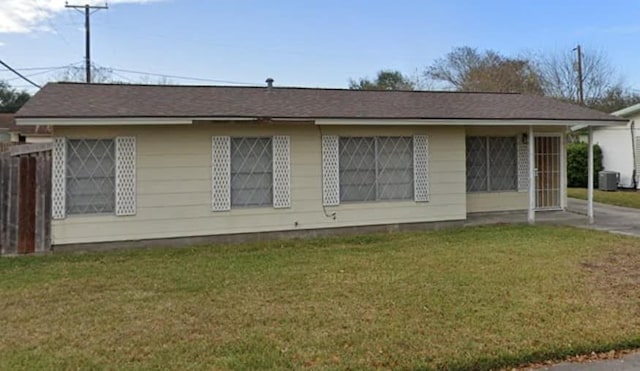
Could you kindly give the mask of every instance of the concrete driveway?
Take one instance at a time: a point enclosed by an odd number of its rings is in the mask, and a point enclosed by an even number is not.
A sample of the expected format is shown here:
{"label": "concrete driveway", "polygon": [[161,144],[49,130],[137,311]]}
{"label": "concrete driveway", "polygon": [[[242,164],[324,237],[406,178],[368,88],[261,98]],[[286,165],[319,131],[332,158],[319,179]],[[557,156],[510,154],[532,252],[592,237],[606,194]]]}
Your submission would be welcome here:
{"label": "concrete driveway", "polygon": [[[615,233],[630,235],[640,237],[640,209],[626,208],[598,203],[594,203],[595,223],[589,227],[594,229],[608,231]],[[569,198],[568,201],[568,210],[575,213],[587,215],[587,201]],[[573,225],[579,226],[583,226],[582,221]]]}
{"label": "concrete driveway", "polygon": [[629,371],[640,370],[640,354],[635,353],[627,355],[620,359],[600,361],[596,361],[587,363],[563,363],[552,366],[539,369],[539,370],[562,371]]}

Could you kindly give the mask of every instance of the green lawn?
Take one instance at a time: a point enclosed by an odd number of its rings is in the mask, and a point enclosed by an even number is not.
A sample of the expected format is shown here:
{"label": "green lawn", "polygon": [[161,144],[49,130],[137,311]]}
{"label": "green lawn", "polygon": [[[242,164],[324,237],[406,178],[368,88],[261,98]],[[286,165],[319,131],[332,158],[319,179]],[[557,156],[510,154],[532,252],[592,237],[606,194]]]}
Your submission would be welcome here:
{"label": "green lawn", "polygon": [[495,226],[416,233],[388,234],[255,244],[166,249],[147,249],[0,259],[0,369],[235,369],[248,370],[269,368],[358,369],[384,368],[423,369],[487,369],[582,353],[640,346],[640,239],[565,227]]}
{"label": "green lawn", "polygon": [[[640,192],[630,191],[624,191],[610,192],[594,190],[594,201],[597,202],[619,206],[634,208],[640,208]],[[579,188],[568,188],[568,197],[569,197],[587,200],[587,189]]]}

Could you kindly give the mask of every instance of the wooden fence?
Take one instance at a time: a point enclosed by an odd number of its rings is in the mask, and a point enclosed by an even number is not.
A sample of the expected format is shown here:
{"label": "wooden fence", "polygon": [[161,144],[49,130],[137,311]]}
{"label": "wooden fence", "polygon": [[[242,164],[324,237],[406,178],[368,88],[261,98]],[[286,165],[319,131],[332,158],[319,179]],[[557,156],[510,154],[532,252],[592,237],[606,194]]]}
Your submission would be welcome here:
{"label": "wooden fence", "polygon": [[18,143],[8,142],[0,142],[0,153],[3,152],[9,151],[11,147],[12,147],[19,144]]}
{"label": "wooden fence", "polygon": [[21,254],[50,251],[51,247],[51,144],[29,144],[11,147],[8,151],[0,153],[0,254]]}

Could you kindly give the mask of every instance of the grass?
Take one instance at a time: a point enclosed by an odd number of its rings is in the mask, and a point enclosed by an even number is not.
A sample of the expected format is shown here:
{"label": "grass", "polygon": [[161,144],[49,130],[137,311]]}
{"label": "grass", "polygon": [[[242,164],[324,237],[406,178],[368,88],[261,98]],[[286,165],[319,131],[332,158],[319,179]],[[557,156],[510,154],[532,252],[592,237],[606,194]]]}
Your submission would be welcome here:
{"label": "grass", "polygon": [[[632,191],[623,191],[611,192],[594,190],[594,201],[597,202],[613,205],[640,209],[640,192]],[[587,200],[587,189],[579,188],[568,188],[567,195],[569,197]]]}
{"label": "grass", "polygon": [[312,368],[317,369],[489,369],[589,352],[640,346],[640,239],[564,227],[497,226],[418,233],[387,234],[254,244],[187,248],[126,250],[85,254],[68,254],[0,259],[0,369],[280,369]]}

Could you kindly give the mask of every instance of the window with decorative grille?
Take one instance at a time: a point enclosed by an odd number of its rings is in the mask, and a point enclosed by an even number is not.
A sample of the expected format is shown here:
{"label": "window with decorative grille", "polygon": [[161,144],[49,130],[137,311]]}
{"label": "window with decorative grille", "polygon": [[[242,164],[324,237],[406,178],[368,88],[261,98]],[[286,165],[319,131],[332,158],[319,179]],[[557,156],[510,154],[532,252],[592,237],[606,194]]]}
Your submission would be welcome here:
{"label": "window with decorative grille", "polygon": [[413,183],[413,137],[340,137],[339,142],[339,162],[340,202],[359,201],[396,200],[406,200],[413,199],[414,188]]}
{"label": "window with decorative grille", "polygon": [[273,206],[273,159],[272,138],[231,138],[230,151],[231,199],[231,207],[250,207]]}
{"label": "window with decorative grille", "polygon": [[518,182],[517,149],[517,137],[466,137],[466,156],[467,190],[469,192],[508,191],[517,191]]}
{"label": "window with decorative grille", "polygon": [[90,214],[113,213],[115,206],[115,143],[113,139],[90,139],[74,140],[66,140],[67,145],[66,156],[66,214]]}

